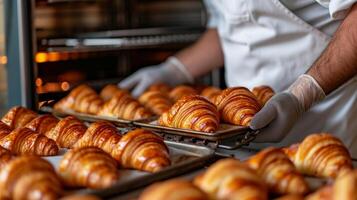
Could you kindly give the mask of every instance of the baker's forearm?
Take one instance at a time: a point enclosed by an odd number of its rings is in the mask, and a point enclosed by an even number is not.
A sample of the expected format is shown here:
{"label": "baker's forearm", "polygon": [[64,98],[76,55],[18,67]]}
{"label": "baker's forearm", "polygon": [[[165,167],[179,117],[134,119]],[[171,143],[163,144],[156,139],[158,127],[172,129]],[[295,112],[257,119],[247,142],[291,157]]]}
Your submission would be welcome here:
{"label": "baker's forearm", "polygon": [[356,4],[352,9],[349,14],[345,19],[336,33],[327,48],[321,56],[310,69],[307,74],[311,75],[318,82],[326,94],[328,94],[346,82],[350,79],[357,74],[357,8]]}
{"label": "baker's forearm", "polygon": [[175,55],[185,66],[190,73],[195,77],[203,75],[216,68],[222,67],[224,63],[223,52],[220,43],[218,34],[216,29],[208,29],[196,43],[189,47],[179,52]]}

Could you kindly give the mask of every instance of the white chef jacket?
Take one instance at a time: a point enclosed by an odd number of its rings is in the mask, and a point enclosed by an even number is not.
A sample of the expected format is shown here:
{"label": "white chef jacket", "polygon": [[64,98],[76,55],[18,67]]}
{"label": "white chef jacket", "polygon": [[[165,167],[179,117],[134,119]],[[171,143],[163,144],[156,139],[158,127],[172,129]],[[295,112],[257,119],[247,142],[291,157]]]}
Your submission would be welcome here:
{"label": "white chef jacket", "polygon": [[[228,86],[244,86],[250,88],[260,85],[270,85],[278,92],[284,91],[315,62],[328,44],[333,34],[350,9],[357,0],[297,0],[293,3],[293,0],[205,0],[210,17],[207,27],[216,27],[220,38],[225,60],[226,82]],[[316,132],[330,132],[343,140],[353,156],[357,158],[357,119],[354,115],[357,111],[357,78],[355,78],[331,94],[323,101],[315,105],[303,115],[279,146],[287,145],[300,141],[309,134]],[[303,1],[308,6],[301,6]],[[267,144],[259,147],[271,145]]]}
{"label": "white chef jacket", "polygon": [[334,17],[330,17],[331,15],[329,11],[329,9],[318,3],[314,0],[281,0],[282,3],[290,10],[296,15],[305,21],[309,24],[323,32],[328,35],[331,36],[334,34],[341,22],[341,20]]}

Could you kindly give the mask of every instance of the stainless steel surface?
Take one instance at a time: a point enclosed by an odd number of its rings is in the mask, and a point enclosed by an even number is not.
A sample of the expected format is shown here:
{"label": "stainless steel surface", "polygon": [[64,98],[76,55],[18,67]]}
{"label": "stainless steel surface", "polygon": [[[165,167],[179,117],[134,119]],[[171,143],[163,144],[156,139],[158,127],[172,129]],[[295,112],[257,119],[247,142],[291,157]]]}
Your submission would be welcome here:
{"label": "stainless steel surface", "polygon": [[7,107],[10,107],[14,105],[21,105],[33,108],[36,101],[35,98],[33,79],[35,63],[33,63],[32,55],[35,50],[35,44],[33,40],[32,13],[33,0],[24,1],[20,0],[13,0],[11,1],[5,1],[5,15],[6,24],[5,22],[6,40],[5,38],[6,46],[5,48],[7,56],[6,60],[7,62],[7,74],[8,96]]}
{"label": "stainless steel surface", "polygon": [[123,50],[141,48],[181,43],[191,43],[195,41],[199,38],[201,34],[197,33],[189,33],[187,34],[177,34],[167,35],[147,36],[133,37],[113,38],[95,38],[79,39],[75,38],[67,39],[51,39],[42,41],[42,43],[45,43],[49,46],[45,49],[49,52],[53,51],[58,52],[66,51],[67,52],[73,51],[77,52],[86,51],[84,52],[97,51],[104,51]]}
{"label": "stainless steel surface", "polygon": [[5,30],[5,15],[4,0],[0,0],[0,116],[1,116],[6,112],[7,108],[8,85],[7,84],[7,76],[6,78],[7,71],[6,67],[7,59],[5,51],[5,37],[6,39]]}
{"label": "stainless steel surface", "polygon": [[[183,174],[202,167],[206,165],[214,159],[214,151],[206,147],[178,143],[169,141],[165,141],[169,149],[170,153],[170,157],[172,162],[171,166],[166,168],[159,172],[153,173],[143,172],[136,170],[124,169],[119,169],[121,176],[120,180],[116,184],[109,188],[100,190],[84,189],[76,190],[70,192],[85,194],[93,194],[105,198],[132,190],[149,184],[157,181],[169,178]],[[66,151],[62,150],[62,155],[58,156],[50,157],[46,157],[47,161],[48,160],[57,168],[61,159]]]}
{"label": "stainless steel surface", "polygon": [[163,35],[182,34],[195,33],[200,33],[203,31],[201,28],[193,27],[167,27],[163,28],[143,28],[120,30],[111,30],[98,32],[94,32],[78,34],[76,38],[113,38],[135,36],[152,36]]}

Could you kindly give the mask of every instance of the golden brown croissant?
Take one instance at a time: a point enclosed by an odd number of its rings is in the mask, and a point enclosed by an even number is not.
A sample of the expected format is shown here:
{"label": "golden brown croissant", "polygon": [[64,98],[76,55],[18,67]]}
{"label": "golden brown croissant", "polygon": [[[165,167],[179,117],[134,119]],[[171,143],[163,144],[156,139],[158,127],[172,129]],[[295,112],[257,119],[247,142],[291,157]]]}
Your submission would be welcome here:
{"label": "golden brown croissant", "polygon": [[306,199],[309,200],[353,200],[357,199],[357,171],[356,169],[354,170],[347,170],[343,173],[339,174],[332,186],[330,185],[326,186],[309,195]]}
{"label": "golden brown croissant", "polygon": [[12,129],[7,125],[1,121],[0,122],[0,140],[4,137],[10,133],[11,133]]}
{"label": "golden brown croissant", "polygon": [[341,199],[346,200],[353,200],[357,199],[357,170],[355,169],[353,170],[343,172],[345,173],[340,173],[333,185],[332,197],[333,200],[337,200]]}
{"label": "golden brown croissant", "polygon": [[259,176],[266,182],[268,186],[274,193],[281,194],[306,194],[309,190],[308,186],[303,177],[297,170],[294,165],[284,153],[281,149],[271,147],[261,151],[247,160],[248,165],[252,168],[256,170]]}
{"label": "golden brown croissant", "polygon": [[83,148],[75,149],[71,150],[65,154],[60,162],[59,173],[62,178],[67,186],[74,187],[104,188],[106,188],[114,184],[119,178],[119,172],[117,169],[117,163],[111,156],[100,149],[95,147],[85,147]]}
{"label": "golden brown croissant", "polygon": [[59,121],[57,118],[51,115],[46,114],[46,115],[39,116],[35,118],[27,124],[24,126],[34,131],[35,132],[45,135],[53,128],[56,126]]}
{"label": "golden brown croissant", "polygon": [[216,87],[210,86],[202,90],[201,95],[205,97],[213,103],[215,102],[215,100],[217,97],[222,91],[222,90]]}
{"label": "golden brown croissant", "polygon": [[152,85],[146,90],[149,91],[158,91],[164,93],[169,93],[171,91],[171,87],[166,84],[162,83],[157,83]]}
{"label": "golden brown croissant", "polygon": [[195,178],[194,183],[205,192],[209,195],[211,199],[220,199],[231,200],[235,199],[244,200],[265,200],[268,198],[267,191],[266,187],[263,182],[256,173],[256,172],[245,164],[239,161],[234,159],[228,158],[219,161],[210,166],[204,174]]}
{"label": "golden brown croissant", "polygon": [[221,116],[222,120],[228,123],[244,126],[248,126],[250,123],[253,117],[261,108],[260,104],[257,100],[254,94],[247,89],[243,87],[234,87],[232,88],[228,88],[222,91],[221,94],[216,97],[215,103]]}
{"label": "golden brown croissant", "polygon": [[103,121],[92,123],[82,138],[75,144],[74,148],[80,148],[92,146],[99,148],[109,154],[120,163],[120,165],[126,168],[132,168],[150,172],[154,172],[170,165],[169,155],[167,147],[161,138],[150,131],[139,129],[134,130],[127,133],[122,137],[119,132],[111,123]]}
{"label": "golden brown croissant", "polygon": [[150,131],[142,129],[136,129],[125,134],[121,139],[118,146],[118,155],[116,159],[120,159],[120,165],[125,168],[131,168],[151,172],[155,172],[160,170],[170,165],[169,151],[162,138],[156,135]]}
{"label": "golden brown croissant", "polygon": [[185,96],[190,95],[198,95],[198,92],[192,87],[184,85],[181,85],[176,87],[170,91],[169,96],[172,100],[174,102],[178,101],[180,99]]}
{"label": "golden brown croissant", "polygon": [[61,147],[64,148],[73,148],[73,146],[84,134],[87,128],[80,120],[73,116],[69,116],[63,119],[62,119],[56,124],[54,128],[44,134],[49,138],[52,139]]}
{"label": "golden brown croissant", "polygon": [[12,199],[16,200],[31,199],[43,199],[54,200],[59,198],[62,192],[62,188],[61,183],[54,169],[50,163],[44,160],[39,157],[33,156],[23,156],[12,159],[1,171],[0,174],[0,199]]}
{"label": "golden brown croissant", "polygon": [[8,125],[11,129],[20,128],[18,127],[23,127],[33,119],[37,117],[37,114],[31,110],[28,109],[23,107],[17,106],[10,109],[1,120],[3,122]]}
{"label": "golden brown croissant", "polygon": [[172,104],[167,94],[159,91],[147,91],[140,96],[138,100],[142,104],[148,109],[152,112],[157,115],[160,115],[167,111],[171,108]]}
{"label": "golden brown croissant", "polygon": [[80,148],[93,146],[101,149],[112,156],[116,160],[120,161],[119,153],[118,148],[119,142],[121,138],[120,132],[118,130],[114,125],[109,122],[105,121],[98,121],[93,123],[92,123],[86,131],[82,138],[78,140],[78,141],[74,146],[74,148]]}
{"label": "golden brown croissant", "polygon": [[174,104],[170,110],[166,112],[159,118],[158,123],[163,126],[188,129],[205,132],[214,132],[218,129],[219,125],[219,115],[216,106],[205,98],[197,95],[190,95],[182,98]]}
{"label": "golden brown croissant", "polygon": [[14,130],[9,134],[0,140],[0,145],[10,151],[14,154],[21,155],[27,155],[48,156],[52,156],[58,154],[59,149],[55,141],[46,137],[27,128],[23,127],[24,128],[19,128]]}
{"label": "golden brown croissant", "polygon": [[208,196],[198,188],[194,185],[188,181],[184,180],[175,179],[153,184],[144,190],[142,194],[140,195],[139,200],[207,200]]}
{"label": "golden brown croissant", "polygon": [[0,146],[0,171],[13,157],[10,151]]}
{"label": "golden brown croissant", "polygon": [[321,177],[331,178],[335,178],[339,173],[352,169],[352,163],[350,155],[347,149],[339,139],[335,137],[330,134],[324,133],[319,133],[310,135],[304,139],[302,143],[293,145],[288,148],[283,148],[284,151],[293,162],[299,171],[304,174]]}
{"label": "golden brown croissant", "polygon": [[274,96],[275,92],[274,91],[271,87],[267,86],[257,86],[259,87],[254,87],[252,90],[253,94],[257,97],[258,101],[260,102],[263,107],[269,99]]}
{"label": "golden brown croissant", "polygon": [[86,85],[80,85],[72,90],[69,94],[54,105],[54,109],[57,110],[71,110],[76,111],[82,113],[93,114],[97,114],[102,106],[103,105],[103,101],[99,96],[93,89]]}
{"label": "golden brown croissant", "polygon": [[104,104],[100,111],[98,115],[103,116],[118,118],[129,120],[135,120],[147,118],[151,116],[151,113],[135,99],[128,95],[124,93],[117,93],[117,94]]}
{"label": "golden brown croissant", "polygon": [[[333,187],[330,185],[329,185],[321,188],[315,192],[309,195],[304,199],[306,200],[335,200],[334,198],[333,197]],[[347,200],[349,199],[337,198],[336,200],[342,200]]]}
{"label": "golden brown croissant", "polygon": [[124,93],[129,95],[128,91],[126,90],[121,89],[115,85],[111,84],[110,84],[108,85],[107,85],[102,89],[100,93],[100,97],[105,101],[107,101],[111,99],[115,94],[120,93]]}

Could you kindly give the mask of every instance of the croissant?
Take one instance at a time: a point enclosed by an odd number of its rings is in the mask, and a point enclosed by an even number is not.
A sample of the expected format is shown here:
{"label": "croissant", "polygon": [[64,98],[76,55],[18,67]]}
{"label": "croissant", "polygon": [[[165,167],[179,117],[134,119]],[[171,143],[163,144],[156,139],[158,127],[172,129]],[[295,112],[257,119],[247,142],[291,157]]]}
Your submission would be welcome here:
{"label": "croissant", "polygon": [[216,106],[205,98],[197,95],[190,95],[182,98],[173,105],[170,110],[166,112],[159,118],[158,123],[163,126],[173,127],[178,128],[188,129],[205,132],[214,132],[218,129],[219,125],[219,115]]}
{"label": "croissant", "polygon": [[170,180],[153,184],[144,190],[144,192],[140,195],[139,200],[206,200],[208,199],[207,195],[194,185],[188,181],[176,179],[172,179],[174,180]]}
{"label": "croissant", "polygon": [[268,199],[267,189],[263,182],[258,176],[254,170],[249,167],[245,164],[237,160],[231,158],[227,158],[219,161],[210,166],[205,173],[199,176],[194,179],[194,184],[196,185],[209,195],[211,199],[224,199],[231,200],[235,199],[244,200],[264,200]]}
{"label": "croissant", "polygon": [[57,118],[51,115],[46,114],[46,115],[39,116],[35,118],[27,124],[24,126],[34,131],[35,132],[45,135],[53,128],[54,128],[59,121]]}
{"label": "croissant", "polygon": [[166,93],[163,93],[159,91],[147,91],[140,96],[138,100],[142,104],[153,113],[157,115],[161,115],[162,114],[171,108],[172,104],[170,100]]}
{"label": "croissant", "polygon": [[178,101],[180,99],[185,96],[190,95],[198,95],[198,92],[193,88],[189,86],[181,85],[176,87],[170,91],[169,96],[173,101],[174,102]]}
{"label": "croissant", "polygon": [[4,137],[10,133],[11,133],[12,129],[7,125],[1,121],[0,122],[0,140]]}
{"label": "croissant", "polygon": [[357,170],[355,169],[353,170],[345,171],[344,173],[340,173],[333,185],[333,189],[332,193],[334,193],[331,195],[333,200],[337,200],[341,199],[346,200],[353,200],[357,199]]}
{"label": "croissant", "polygon": [[61,120],[49,131],[44,134],[49,138],[54,140],[60,147],[65,148],[73,148],[74,144],[83,136],[86,131],[87,127],[80,120],[73,116],[69,116]]}
{"label": "croissant", "polygon": [[328,185],[321,188],[315,192],[311,194],[306,197],[306,200],[341,200],[339,199],[348,200],[353,200],[357,199],[357,170],[355,169],[353,170],[347,170],[342,173],[340,173],[333,184],[334,185]]}
{"label": "croissant", "polygon": [[331,178],[335,178],[339,173],[352,169],[352,163],[350,155],[347,149],[339,139],[327,133],[318,133],[307,136],[302,143],[293,145],[291,147],[283,149],[284,151],[293,162],[299,171],[304,174],[321,177]]}
{"label": "croissant", "polygon": [[0,171],[13,157],[11,153],[11,152],[6,149],[2,147],[0,147]]}
{"label": "croissant", "polygon": [[269,187],[274,193],[281,194],[306,194],[309,190],[308,186],[303,177],[296,169],[294,165],[284,153],[281,149],[271,147],[261,151],[257,154],[251,157],[247,162],[250,167],[257,171],[258,175],[266,182]]}
{"label": "croissant", "polygon": [[80,85],[72,90],[69,94],[54,105],[54,109],[57,110],[71,110],[76,111],[82,113],[93,114],[97,114],[102,106],[103,105],[103,101],[99,96],[93,89],[86,85]]}
{"label": "croissant", "polygon": [[39,157],[33,156],[22,156],[12,159],[0,172],[0,199],[12,199],[16,200],[31,199],[43,199],[54,200],[59,198],[62,192],[62,188],[61,183],[54,169],[50,163],[43,159]]}
{"label": "croissant", "polygon": [[115,94],[120,93],[124,93],[129,95],[128,91],[121,89],[115,85],[111,84],[107,85],[102,89],[100,93],[100,97],[105,101],[107,101],[111,99]]}
{"label": "croissant", "polygon": [[[327,186],[325,186],[321,188],[315,192],[309,195],[304,199],[306,200],[335,200],[332,195],[333,195],[333,189],[331,185]],[[338,200],[347,200],[349,199],[340,198],[335,199]]]}
{"label": "croissant", "polygon": [[33,119],[37,117],[37,114],[31,110],[28,109],[23,107],[17,106],[16,107],[12,107],[5,115],[1,120],[3,122],[7,125],[12,129],[23,127]]}
{"label": "croissant", "polygon": [[243,87],[235,87],[231,88],[228,88],[222,91],[221,94],[216,97],[215,103],[218,108],[218,110],[223,121],[236,125],[245,126],[249,125],[253,117],[261,108],[261,107],[254,94],[247,89]]}
{"label": "croissant", "polygon": [[144,171],[152,172],[156,172],[170,165],[170,160],[169,151],[162,138],[154,134],[150,131],[142,129],[136,129],[125,134],[121,139],[118,145],[118,153],[116,159],[120,159],[120,165],[125,168],[129,168],[136,169]]}
{"label": "croissant", "polygon": [[118,148],[119,142],[121,138],[120,132],[118,130],[114,125],[106,121],[99,121],[92,123],[86,131],[82,138],[78,140],[78,141],[74,146],[74,148],[80,148],[93,146],[101,149],[112,156],[116,160],[120,161],[119,153]]}
{"label": "croissant", "polygon": [[136,100],[130,96],[124,93],[118,93],[105,103],[100,111],[99,111],[98,115],[103,116],[119,118],[129,120],[136,120],[150,117],[151,113],[143,106]]}
{"label": "croissant", "polygon": [[275,92],[274,91],[271,87],[267,86],[260,86],[258,87],[254,87],[252,91],[255,96],[256,96],[258,100],[261,104],[263,107],[269,99],[274,96]]}
{"label": "croissant", "polygon": [[337,177],[333,185],[330,185],[323,187],[310,195],[305,199],[310,200],[353,200],[357,199],[357,170],[350,170],[343,173],[342,173]]}
{"label": "croissant", "polygon": [[209,86],[209,87],[204,88],[201,93],[201,95],[205,97],[213,103],[215,102],[215,100],[217,97],[222,91],[222,90],[216,87]]}
{"label": "croissant", "polygon": [[29,129],[24,127],[25,128],[19,128],[14,130],[9,134],[0,140],[0,146],[4,147],[10,151],[14,154],[21,155],[27,155],[48,156],[52,156],[58,154],[59,149],[55,141],[52,140],[43,135],[37,133]]}
{"label": "croissant", "polygon": [[59,169],[59,173],[62,178],[67,186],[74,187],[86,187],[98,189],[101,188],[106,188],[114,184],[119,178],[119,173],[117,169],[117,163],[111,156],[100,149],[95,147],[85,147],[71,150],[65,154],[60,162]]}
{"label": "croissant", "polygon": [[162,83],[157,83],[152,85],[146,90],[149,91],[158,91],[164,93],[169,93],[171,91],[171,87],[166,84]]}

